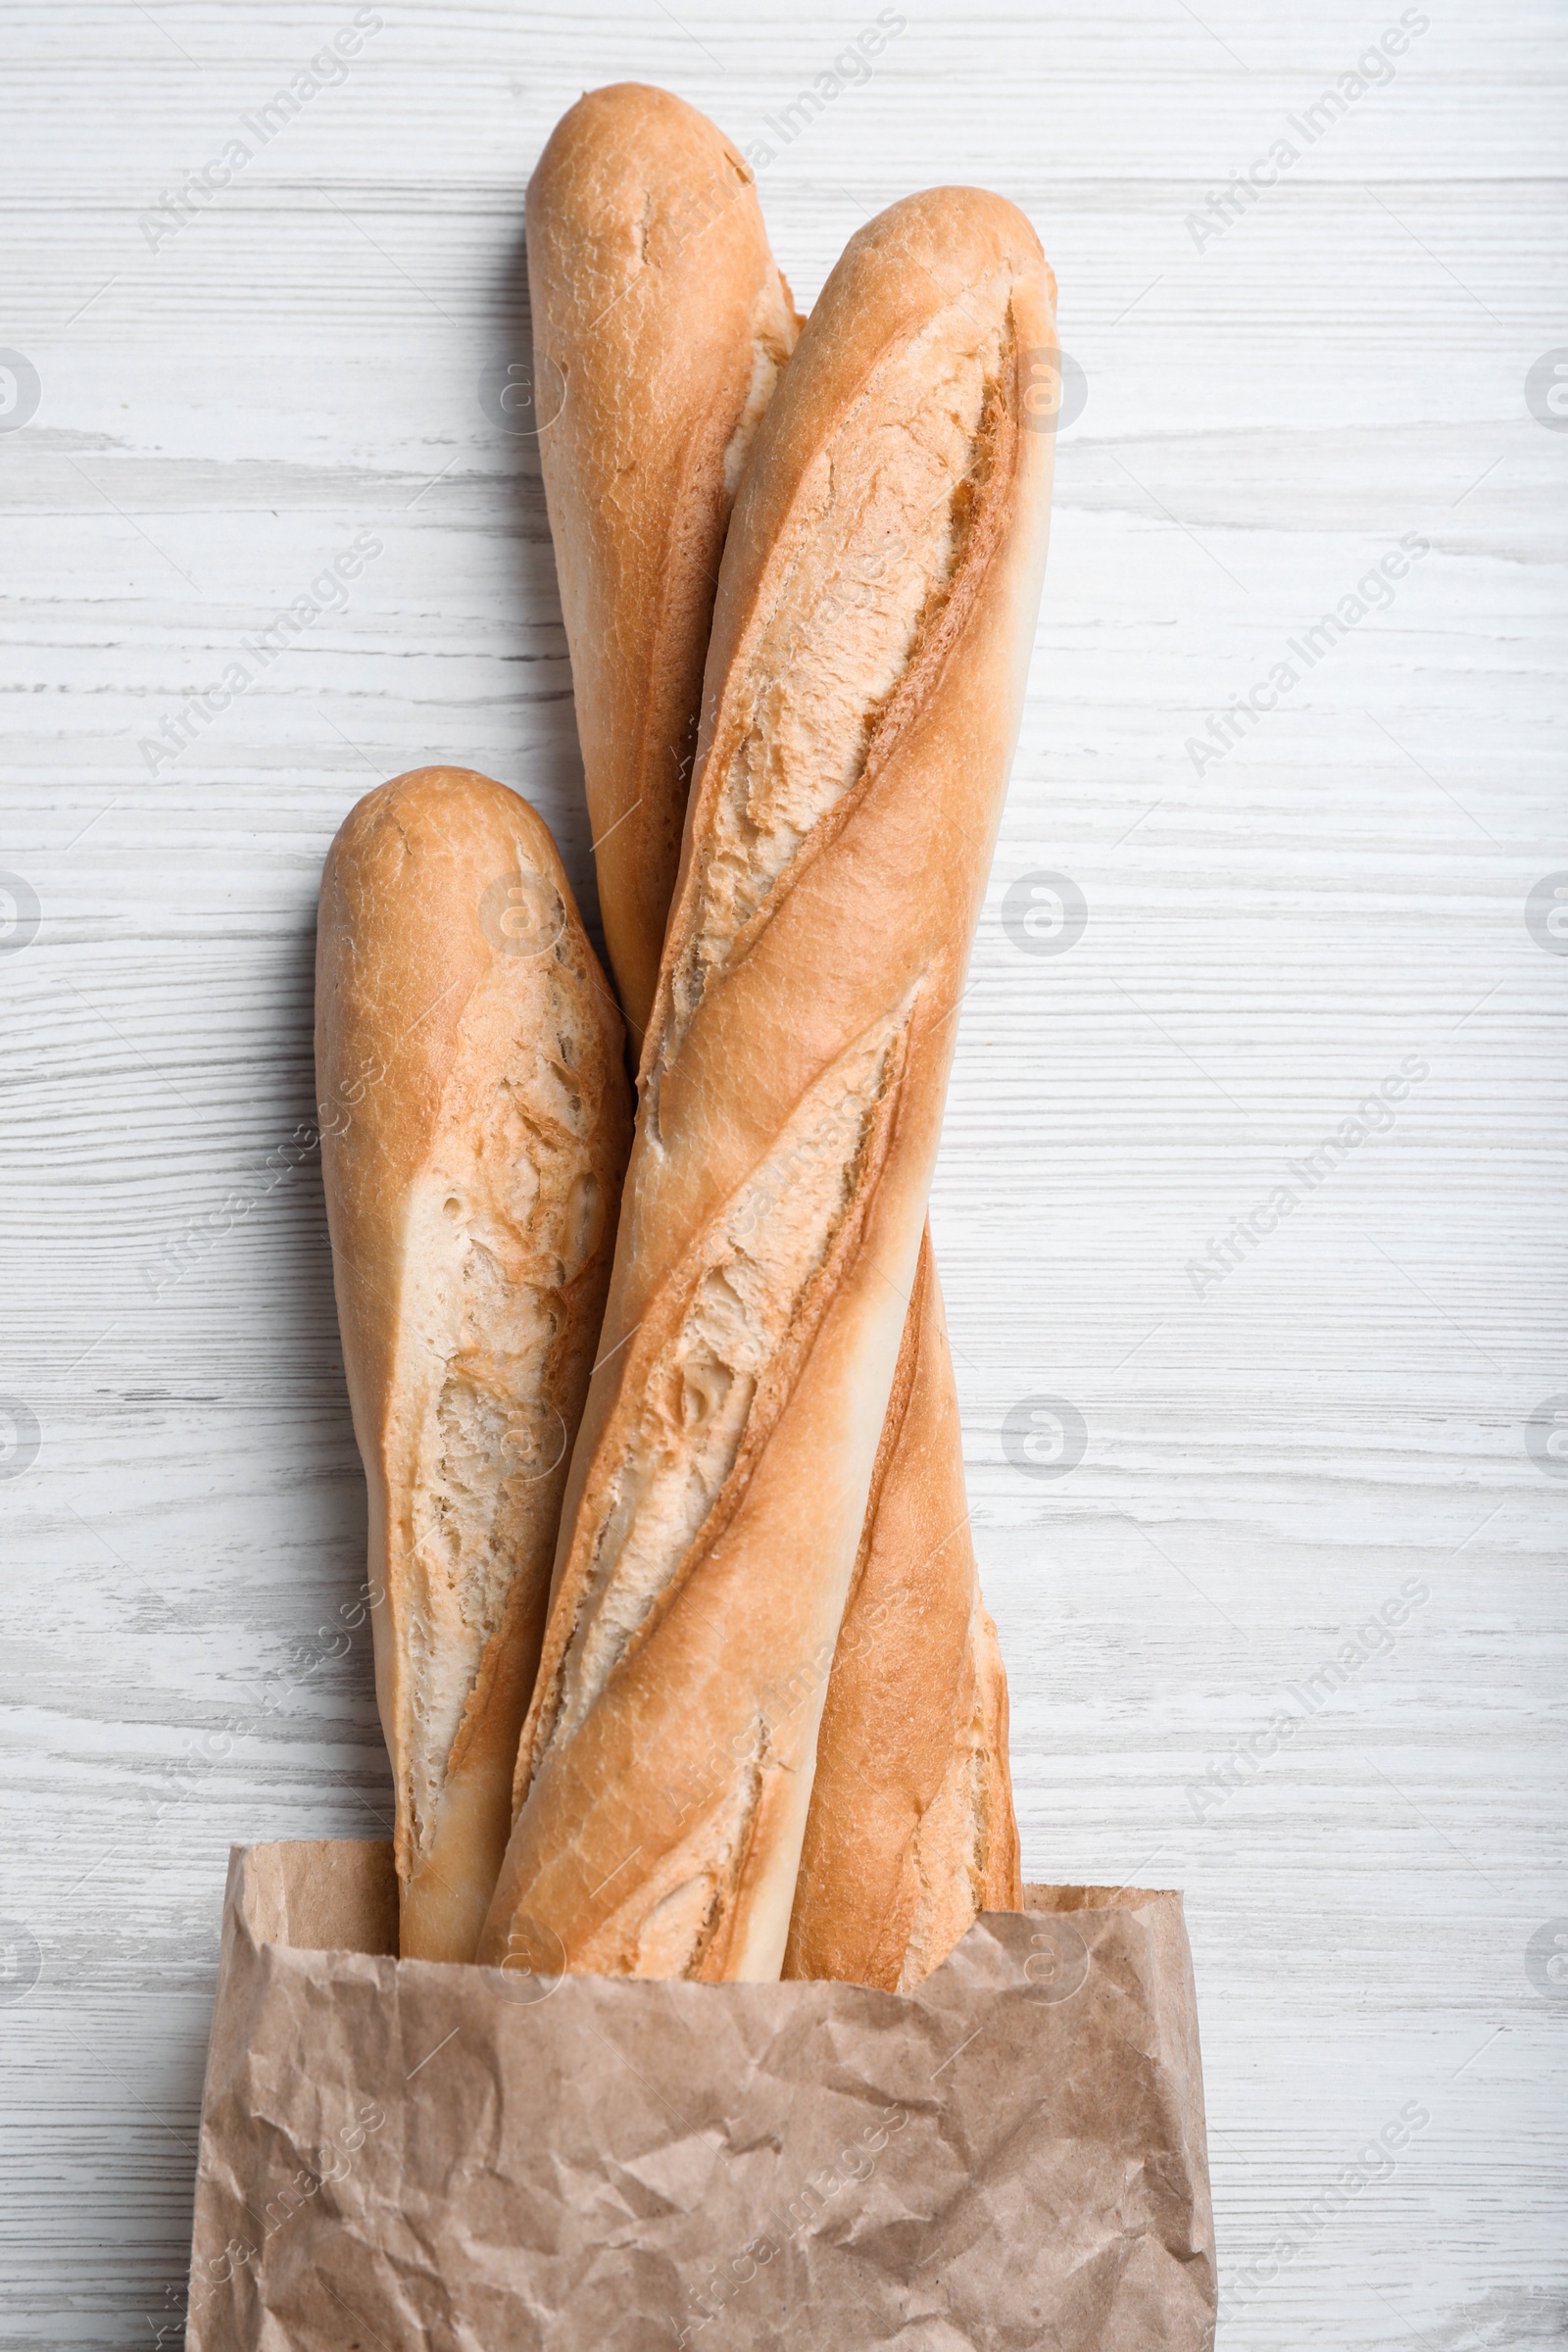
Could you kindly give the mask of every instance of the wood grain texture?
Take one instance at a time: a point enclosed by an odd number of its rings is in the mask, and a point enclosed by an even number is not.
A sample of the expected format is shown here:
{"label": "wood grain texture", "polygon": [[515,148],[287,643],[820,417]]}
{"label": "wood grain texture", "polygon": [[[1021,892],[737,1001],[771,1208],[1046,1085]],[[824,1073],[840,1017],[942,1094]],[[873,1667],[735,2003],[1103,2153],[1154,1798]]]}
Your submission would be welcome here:
{"label": "wood grain texture", "polygon": [[[1121,0],[1106,8],[924,10],[788,144],[767,131],[876,11],[389,3],[359,56],[177,233],[150,245],[138,222],[354,16],[250,0],[14,0],[5,20],[7,286],[0,339],[38,370],[37,414],[0,439],[7,552],[0,606],[9,773],[0,864],[37,894],[37,936],[0,960],[6,1041],[0,1391],[37,1418],[40,1450],[5,1459],[5,2172],[3,2344],[132,2346],[170,2327],[187,2243],[197,2104],[227,1843],[257,1838],[385,1833],[390,1808],[365,1633],[342,1624],[363,1571],[363,1502],[338,1352],[311,1112],[311,947],[319,859],[345,808],[369,782],[435,758],[484,768],[528,793],[593,906],[564,649],[535,457],[480,406],[479,371],[522,349],[521,191],[551,123],[584,86],[626,75],[665,82],[755,144],[772,243],[804,305],[863,217],[922,182],[979,179],[1025,206],[1048,246],[1089,405],[1061,434],[1054,541],[1024,735],[962,1024],[932,1217],[957,1366],[981,1571],[1009,1668],[1025,1877],[1184,1886],[1202,2009],[1228,2352],[1498,2348],[1563,2339],[1563,1996],[1532,1985],[1526,1943],[1568,1907],[1560,1838],[1563,1485],[1528,1456],[1527,1416],[1568,1384],[1563,1347],[1561,992],[1568,968],[1525,928],[1526,894],[1568,860],[1559,776],[1567,440],[1527,410],[1526,371],[1567,338],[1559,12],[1534,0],[1450,6],[1226,233],[1198,245],[1186,223],[1400,17],[1397,7]],[[1186,745],[1408,532],[1431,551],[1225,758],[1196,770]],[[354,587],[155,775],[138,750],[365,530],[383,544]],[[1427,1066],[1396,1114],[1199,1298],[1189,1269],[1408,1055]],[[1223,1802],[1190,1795],[1412,1577],[1431,1597]],[[1015,1469],[1003,1448],[1008,1411],[1044,1395],[1083,1415],[1084,1457],[1059,1480]],[[1007,891],[1039,871],[1071,878],[1088,923],[1066,954],[1020,950]],[[1431,2118],[1318,2227],[1303,2211],[1409,2102]]]}

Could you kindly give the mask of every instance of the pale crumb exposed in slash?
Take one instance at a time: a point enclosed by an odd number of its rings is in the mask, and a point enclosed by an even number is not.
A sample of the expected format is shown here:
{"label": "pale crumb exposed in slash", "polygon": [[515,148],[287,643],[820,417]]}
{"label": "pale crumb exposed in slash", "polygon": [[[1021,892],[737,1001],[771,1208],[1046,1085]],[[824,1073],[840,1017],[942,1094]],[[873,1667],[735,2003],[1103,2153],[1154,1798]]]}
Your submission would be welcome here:
{"label": "pale crumb exposed in slash", "polygon": [[[597,1247],[607,1209],[593,1163],[592,1118],[580,1075],[596,1047],[591,979],[570,930],[564,929],[552,952],[533,958],[501,958],[468,1005],[427,1164],[407,1200],[400,1356],[392,1391],[411,1399],[401,1419],[403,1543],[407,1547],[406,1788],[416,1852],[429,1850],[439,1797],[485,1652],[517,1573],[547,1564],[565,1469],[565,1430],[554,1402],[553,1356],[563,1324],[562,1293]],[[496,1084],[497,1023],[508,1046],[504,1077]]]}
{"label": "pale crumb exposed in slash", "polygon": [[594,1941],[597,1963],[621,1973],[669,1978],[692,1975],[698,1968],[723,1915],[723,1906],[747,1851],[769,1759],[764,1735],[754,1757],[727,1776],[719,1798],[699,1811],[686,1838],[659,1859],[653,1871],[633,1889],[623,1910],[607,1921]]}
{"label": "pale crumb exposed in slash", "polygon": [[723,482],[727,497],[732,501],[738,488],[746,458],[794,344],[796,333],[794,317],[777,274],[760,293],[755,306],[752,371],[747,397],[723,455]]}
{"label": "pale crumb exposed in slash", "polygon": [[[1007,330],[1001,303],[953,306],[882,361],[813,464],[770,574],[773,601],[724,694],[711,755],[725,763],[697,851],[695,912],[686,952],[675,973],[647,1105],[648,1150],[659,1151],[659,1080],[674,1061],[704,993],[825,819],[863,776],[879,720],[951,597],[991,456]],[[899,1068],[912,1001],[888,1009],[803,1099],[770,1152],[705,1234],[676,1324],[639,1379],[591,1535],[588,1568],[554,1684],[542,1694],[532,1769],[575,1735],[662,1596],[670,1592],[740,1459],[758,1398],[808,1320],[812,1288],[858,1205],[878,1112]],[[778,1767],[763,1727],[757,1754],[698,1810],[684,1837],[599,1930],[605,1965],[674,1975],[697,1969],[734,1887],[767,1774]],[[770,391],[777,356],[767,334],[757,337],[752,398],[736,434],[748,439]]]}
{"label": "pale crumb exposed in slash", "polygon": [[912,1990],[944,1960],[984,1905],[990,1791],[986,1669],[1001,1673],[994,1633],[976,1590],[965,1654],[981,1668],[973,1674],[968,1717],[936,1794],[915,1829],[907,1861],[916,1881],[917,1892],[897,1990]]}
{"label": "pale crumb exposed in slash", "polygon": [[555,1741],[569,1740],[606,1688],[628,1643],[676,1575],[735,1465],[759,1385],[800,1322],[804,1295],[826,1261],[855,1200],[875,1114],[896,1060],[905,1010],[899,1008],[836,1063],[802,1102],[770,1152],[705,1236],[702,1263],[678,1324],[645,1373],[595,1542],[593,1565],[542,1727],[539,1760]]}
{"label": "pale crumb exposed in slash", "polygon": [[878,718],[950,595],[989,454],[988,406],[996,397],[1005,332],[1003,323],[977,328],[974,305],[947,309],[882,363],[819,453],[772,568],[778,594],[725,694],[714,750],[727,763],[700,854],[699,906],[686,955],[674,976],[661,1067],[672,1063],[708,984],[723,966],[738,935],[784,877],[813,830],[862,775]]}

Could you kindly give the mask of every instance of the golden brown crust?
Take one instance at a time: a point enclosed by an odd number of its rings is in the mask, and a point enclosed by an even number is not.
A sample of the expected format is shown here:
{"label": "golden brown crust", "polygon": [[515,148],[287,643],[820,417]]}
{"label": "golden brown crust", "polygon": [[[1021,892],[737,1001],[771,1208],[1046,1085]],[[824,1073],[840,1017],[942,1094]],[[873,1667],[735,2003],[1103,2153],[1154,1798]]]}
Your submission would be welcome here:
{"label": "golden brown crust", "polygon": [[[679,890],[643,1059],[644,1105],[623,1205],[601,1357],[574,1455],[541,1671],[519,1752],[522,1803],[479,1953],[499,1960],[519,1918],[559,1937],[571,1968],[710,1978],[776,1976],[783,1957],[821,1710],[912,1287],[957,1004],[1017,725],[1044,560],[1052,443],[1025,423],[1032,359],[1054,344],[1050,281],[1031,228],[1011,205],[973,190],[939,190],[895,207],[851,240],[763,421],[724,550]],[[862,606],[840,596],[867,516],[888,568]]]}
{"label": "golden brown crust", "polygon": [[416,1957],[469,1959],[506,1843],[516,1742],[537,1665],[560,1501],[599,1330],[630,1124],[620,1024],[546,826],[516,794],[471,771],[430,767],[367,794],[339,829],[322,873],[317,971],[317,1058],[325,1190],[346,1371],[368,1491],[377,1691],[394,1771],[403,1949]]}
{"label": "golden brown crust", "polygon": [[540,439],[611,965],[638,1047],[647,1023],[677,863],[714,587],[745,440],[799,331],[792,302],[770,255],[750,167],[712,122],[669,92],[629,82],[588,93],[557,124],[527,189],[526,225],[536,375],[548,406],[563,403]]}
{"label": "golden brown crust", "polygon": [[[876,1573],[853,1588],[819,1732],[815,1788],[784,1973],[844,1976],[896,1984],[914,1927],[917,1871],[926,1871],[924,1909],[955,1917],[977,1901],[974,1854],[1015,1840],[1003,1738],[999,1786],[976,1776],[972,1715],[976,1690],[1006,1691],[993,1635],[987,1676],[977,1674],[973,1554],[965,1532],[960,1432],[942,1332],[920,1331],[924,1278],[910,1308],[860,1545],[862,1563],[876,1532]],[[585,100],[563,126],[531,190],[540,347],[573,359],[572,377],[597,431],[551,430],[543,443],[561,570],[572,577],[573,675],[593,681],[600,709],[605,665],[638,705],[658,683],[670,743],[694,741],[710,611],[701,595],[677,601],[650,627],[647,576],[627,564],[642,539],[690,551],[699,567],[717,572],[718,546],[706,561],[697,541],[712,537],[721,503],[658,461],[668,385],[695,368],[703,397],[710,379],[736,389],[754,364],[755,322],[735,299],[713,299],[706,273],[662,270],[659,303],[636,313],[634,364],[627,366],[614,331],[584,337],[570,323],[584,304],[558,258],[612,236],[630,173],[640,175],[645,216],[697,222],[707,217],[719,133],[655,94],[628,87]],[[613,817],[634,799],[624,734],[598,740],[589,782],[598,844],[599,904],[639,1037],[648,1017],[676,866],[622,856]],[[668,760],[642,766],[643,839],[677,840],[686,777]],[[603,512],[602,449],[635,461],[638,527],[622,535],[618,500],[584,559],[578,549],[586,518]],[[894,1447],[916,1356],[927,1365],[920,1411],[903,1446]],[[958,1645],[901,1639],[900,1630],[936,1618],[961,1629]],[[766,274],[766,246],[758,221],[747,266]],[[872,1624],[891,1623],[886,1662],[870,1649]],[[773,388],[765,380],[753,393],[759,420]],[[896,1688],[904,1694],[897,1715],[876,1700]],[[904,1892],[890,1909],[887,1883],[895,1874]],[[994,1720],[986,1752],[998,1752]]]}
{"label": "golden brown crust", "polygon": [[918,1982],[947,1954],[980,1907],[1015,1907],[1020,1880],[1006,1758],[1006,1684],[990,1620],[980,1603],[963,1477],[958,1410],[941,1297],[927,1235],[922,1248],[850,1598],[845,1611],[822,1715],[813,1784],[783,1970],[786,1978],[833,1978],[898,1989]]}
{"label": "golden brown crust", "polygon": [[995,1625],[977,1591],[977,1620],[971,1646],[975,1662],[977,1686],[980,1871],[975,1900],[979,1909],[1018,1909],[1022,1903],[1021,1853],[1011,1786],[1008,1687]]}

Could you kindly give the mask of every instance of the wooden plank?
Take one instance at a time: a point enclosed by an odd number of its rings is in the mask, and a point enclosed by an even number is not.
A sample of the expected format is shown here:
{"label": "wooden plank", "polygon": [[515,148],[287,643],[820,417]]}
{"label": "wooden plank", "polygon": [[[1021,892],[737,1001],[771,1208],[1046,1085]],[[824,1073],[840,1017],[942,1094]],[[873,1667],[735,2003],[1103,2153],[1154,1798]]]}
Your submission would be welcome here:
{"label": "wooden plank", "polygon": [[[331,831],[371,780],[435,757],[489,768],[542,808],[592,908],[567,667],[535,459],[485,416],[477,377],[518,336],[521,190],[549,125],[583,86],[636,76],[677,87],[752,147],[777,250],[805,302],[864,215],[924,181],[981,179],[1026,205],[1048,243],[1088,405],[1061,436],[1054,553],[1016,774],[965,1006],[935,1202],[983,1571],[1008,1662],[1026,1874],[1185,1886],[1200,1975],[1230,2352],[1508,2346],[1561,2335],[1562,1997],[1526,1975],[1527,1943],[1568,1905],[1561,1879],[1562,1488],[1529,1455],[1528,1416],[1568,1383],[1562,1358],[1560,960],[1526,928],[1530,889],[1568,862],[1560,784],[1564,436],[1529,412],[1526,373],[1564,338],[1560,14],[1535,0],[1414,11],[1119,0],[1108,9],[919,10],[787,140],[774,127],[878,12],[388,4],[354,59],[172,234],[154,210],[355,15],[253,0],[15,0],[8,14],[8,343],[37,369],[37,413],[0,442],[9,524],[1,624],[11,774],[1,861],[38,900],[37,936],[0,962],[7,1041],[1,1379],[31,1463],[0,1484],[7,1556],[5,1952],[6,2346],[132,2345],[172,2326],[188,2230],[193,2138],[226,1845],[245,1838],[378,1834],[390,1801],[364,1636],[328,1655],[365,1539],[309,1119],[314,890]],[[137,750],[361,536],[376,542],[359,580],[177,760]],[[1083,1416],[1084,1457],[1058,1480],[1007,1460],[1006,1416],[1042,1396]],[[1068,877],[1087,921],[1066,953],[1040,955],[1013,915],[1039,873]],[[1297,124],[1389,28],[1430,14],[1393,70],[1308,137]],[[1405,572],[1310,662],[1292,645],[1403,545]],[[1284,662],[1299,674],[1220,758],[1207,724]],[[1214,234],[1209,195],[1275,152],[1277,178]],[[1411,2108],[1427,2119],[1345,2196],[1357,2150]],[[1404,1618],[1335,1673],[1353,1629],[1403,1594]],[[1365,1141],[1323,1151],[1401,1072]]]}

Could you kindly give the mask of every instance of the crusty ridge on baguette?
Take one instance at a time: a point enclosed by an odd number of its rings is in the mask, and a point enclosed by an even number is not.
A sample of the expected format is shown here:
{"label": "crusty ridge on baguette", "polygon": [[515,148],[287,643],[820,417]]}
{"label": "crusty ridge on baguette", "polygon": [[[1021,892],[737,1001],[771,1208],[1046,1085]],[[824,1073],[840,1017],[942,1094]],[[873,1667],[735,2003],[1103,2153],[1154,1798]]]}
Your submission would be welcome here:
{"label": "crusty ridge on baguette", "polygon": [[1017,1840],[1008,1778],[1006,1684],[993,1627],[981,1601],[964,1488],[957,1402],[935,1260],[925,1237],[859,1548],[828,1686],[783,1973],[788,1977],[831,1977],[907,1990],[939,1964],[980,1909],[1016,1907],[1020,1898]]}
{"label": "crusty ridge on baguette", "polygon": [[404,1952],[427,1958],[470,1959],[510,1829],[512,1769],[541,1641],[559,1508],[601,1317],[630,1123],[619,1025],[545,825],[514,792],[466,770],[429,769],[397,779],[362,799],[338,832],[323,872],[318,961],[318,1066],[323,1110],[323,1168],[349,1389],[368,1483],[378,1693],[393,1765]]}
{"label": "crusty ridge on baguette", "polygon": [[[897,206],[851,240],[760,426],[724,549],[681,878],[643,1061],[644,1104],[625,1195],[601,1356],[573,1464],[539,1683],[519,1752],[520,1808],[479,1956],[499,1959],[520,1914],[559,1936],[572,1968],[710,1976],[776,1976],[784,1950],[820,1713],[915,1270],[956,1009],[1016,729],[1044,558],[1050,443],[1020,427],[1027,356],[1052,342],[1049,279],[1028,222],[1001,199],[949,189]],[[805,1275],[793,1317],[753,1321],[744,1357],[722,1321],[692,1317],[693,1287],[724,1258],[738,1203],[836,1098],[875,1105],[868,1130],[853,1115],[777,1195],[779,1299]],[[659,1431],[683,1506],[640,1526],[623,1504],[660,1364],[669,1401]],[[701,1470],[711,1400],[753,1384],[732,1464],[716,1488]],[[706,1797],[669,1801],[710,1750],[729,1759]],[[898,1054],[851,1085],[858,1049],[897,1039]],[[918,395],[932,372],[947,390],[933,410]]]}
{"label": "crusty ridge on baguette", "polygon": [[946,307],[915,336],[888,347],[814,460],[771,559],[758,622],[727,676],[705,769],[712,797],[700,846],[682,950],[668,974],[668,1001],[647,1085],[656,1117],[660,1075],[672,1062],[710,977],[746,950],[813,837],[863,777],[875,748],[917,702],[924,669],[959,626],[958,596],[970,541],[993,468],[1012,354],[1010,313],[987,320],[977,333],[968,298]]}
{"label": "crusty ridge on baguette", "polygon": [[[722,490],[731,496],[796,333],[750,203],[733,218],[743,169],[721,133],[662,93],[623,84],[592,95],[566,116],[530,189],[535,338],[596,427],[585,434],[568,418],[545,431],[541,451],[560,568],[574,583],[567,623],[585,723],[600,725],[617,695],[661,721],[667,745],[695,747],[711,601],[671,590],[653,603],[671,566],[717,573]],[[1006,1686],[968,1543],[958,1414],[929,1243],[909,1308],[855,1577],[829,1677],[785,1974],[845,1976],[891,1986],[930,1970],[979,1908],[1017,1906],[1019,1871],[1006,1758]],[[670,845],[680,837],[689,760],[638,755],[625,726],[605,726],[588,773],[601,908],[639,1044],[649,1022],[676,864],[628,855],[631,832]],[[862,551],[843,591],[829,587],[823,612],[830,622],[877,602],[894,642],[912,606],[897,575],[916,555],[900,532],[891,548]],[[714,401],[732,411],[750,366],[743,404],[719,463],[712,431],[691,432],[680,471],[667,463],[671,417]],[[750,1396],[743,1371],[703,1446],[703,1487],[680,1503],[698,1509]],[[764,884],[788,858],[800,811],[772,812],[770,856],[751,859]],[[807,714],[830,761],[855,763],[860,728],[833,737],[827,710]],[[687,1770],[680,1799],[693,1810],[734,1759]],[[939,551],[926,623],[957,553]],[[944,478],[937,491],[959,536],[967,518]],[[760,1793],[755,1769],[737,1792],[737,1823]],[[667,552],[657,566],[624,561],[652,543]],[[613,499],[602,497],[607,450],[618,466]],[[916,369],[916,404],[943,387]],[[744,1217],[755,1222],[766,1200],[755,1182]],[[670,251],[656,223],[685,223]],[[654,1476],[667,1491],[678,1475],[667,1459]],[[761,711],[759,736],[777,730],[777,713]]]}
{"label": "crusty ridge on baguette", "polygon": [[701,1236],[697,1249],[664,1288],[668,1311],[645,1322],[636,1396],[564,1647],[540,1685],[531,1762],[535,1771],[557,1737],[569,1740],[703,1538],[714,1541],[811,1345],[839,1264],[858,1237],[857,1209],[876,1173],[906,1028],[907,1008],[902,1006],[853,1045],[803,1100],[769,1152]]}
{"label": "crusty ridge on baguette", "polygon": [[1017,1908],[1021,1899],[1016,1834],[1005,1754],[1008,1721],[1006,1687],[995,1627],[975,1588],[967,1653],[971,1665],[960,1734],[935,1795],[915,1828],[908,1849],[916,1896],[895,1984],[896,1990],[912,1990],[947,1957],[982,1908]]}
{"label": "crusty ridge on baguette", "polygon": [[653,998],[665,914],[674,886],[710,616],[729,511],[752,440],[800,327],[790,295],[770,254],[750,166],[710,121],[668,91],[624,82],[586,94],[558,123],[529,181],[526,216],[530,295],[536,365],[564,401],[541,434],[541,459],[567,638],[609,953],[622,1004],[639,1047]]}
{"label": "crusty ridge on baguette", "polygon": [[[879,738],[891,736],[961,617],[964,564],[984,505],[1004,408],[1001,372],[1011,357],[1008,314],[977,330],[956,302],[885,354],[817,455],[767,568],[757,627],[730,671],[703,771],[707,820],[693,856],[679,954],[669,954],[642,1075],[646,1147],[661,1152],[660,1086],[712,979],[745,954],[835,813],[861,783]],[[560,1660],[551,1642],[519,1772],[536,1773],[556,1737],[570,1739],[631,1641],[679,1576],[731,1479],[740,1484],[767,1430],[748,1426],[764,1391],[777,1408],[782,1381],[764,1379],[773,1359],[803,1355],[812,1330],[812,1286],[866,1179],[868,1113],[886,1095],[902,1008],[890,1012],[802,1099],[770,1150],[700,1238],[707,1269],[657,1357],[647,1338],[637,1351],[640,1398],[614,1470]],[[745,1254],[734,1245],[737,1222],[750,1235]]]}
{"label": "crusty ridge on baguette", "polygon": [[410,1667],[407,1746],[410,1818],[416,1856],[431,1851],[442,1790],[474,1733],[481,1660],[501,1626],[516,1575],[538,1542],[535,1526],[569,1447],[562,1341],[574,1284],[603,1252],[612,1208],[594,1146],[604,1111],[594,1060],[607,1024],[587,963],[593,952],[552,891],[541,911],[557,939],[509,1006],[502,1031],[470,1003],[442,1090],[426,1165],[409,1186],[399,1243],[405,1282],[391,1376],[397,1438],[407,1449],[411,1584],[406,1621]]}

